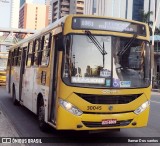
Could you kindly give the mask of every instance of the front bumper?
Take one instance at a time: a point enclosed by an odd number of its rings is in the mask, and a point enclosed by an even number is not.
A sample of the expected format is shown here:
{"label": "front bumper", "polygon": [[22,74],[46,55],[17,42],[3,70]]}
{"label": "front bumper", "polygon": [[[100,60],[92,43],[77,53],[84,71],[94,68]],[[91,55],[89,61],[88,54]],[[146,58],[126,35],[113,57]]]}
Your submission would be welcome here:
{"label": "front bumper", "polygon": [[[150,107],[149,107],[144,111],[138,115],[134,114],[133,112],[114,114],[83,114],[80,116],[76,116],[63,109],[60,105],[58,109],[57,122],[56,129],[67,130],[89,130],[108,129],[114,129],[127,128],[131,128],[142,127],[147,126],[148,120],[149,111]],[[102,120],[106,120],[107,119],[116,119],[117,121],[117,123],[112,125],[102,125]]]}

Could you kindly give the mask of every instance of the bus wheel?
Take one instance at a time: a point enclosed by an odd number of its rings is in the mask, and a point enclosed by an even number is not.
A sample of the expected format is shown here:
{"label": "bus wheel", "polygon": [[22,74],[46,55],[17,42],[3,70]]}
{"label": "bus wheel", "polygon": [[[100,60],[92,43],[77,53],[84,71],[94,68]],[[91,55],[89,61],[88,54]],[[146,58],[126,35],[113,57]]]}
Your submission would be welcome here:
{"label": "bus wheel", "polygon": [[42,131],[46,131],[47,127],[47,125],[45,121],[45,111],[43,99],[41,98],[38,105],[38,116],[39,126]]}
{"label": "bus wheel", "polygon": [[13,103],[14,105],[18,105],[19,103],[17,99],[16,100],[16,96],[15,87],[13,87],[12,97]]}

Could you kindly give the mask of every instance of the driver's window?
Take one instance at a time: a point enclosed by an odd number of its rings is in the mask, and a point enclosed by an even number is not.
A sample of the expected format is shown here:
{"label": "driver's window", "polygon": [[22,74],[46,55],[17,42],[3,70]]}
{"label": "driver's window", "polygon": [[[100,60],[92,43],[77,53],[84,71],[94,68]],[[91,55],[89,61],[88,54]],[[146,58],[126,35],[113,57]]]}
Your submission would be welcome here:
{"label": "driver's window", "polygon": [[137,46],[135,46],[131,47],[129,57],[128,56],[129,61],[127,62],[129,62],[128,67],[132,69],[136,69],[134,70],[139,69],[141,69],[139,70],[143,69],[144,63],[144,48],[145,46],[143,42],[141,44],[137,44]]}
{"label": "driver's window", "polygon": [[52,35],[50,34],[46,34],[48,35],[43,36],[42,42],[43,41],[42,51],[41,54],[42,52],[41,65],[43,66],[47,66],[49,63],[49,58],[50,54],[51,44]]}
{"label": "driver's window", "polygon": [[74,70],[71,68],[73,68],[73,64],[71,62],[73,61],[70,61],[74,58],[71,57],[71,44],[72,44],[71,40],[72,40],[70,35],[69,35],[65,37],[65,58],[64,62],[65,60],[64,67],[64,77],[68,77],[68,74],[72,74],[68,72],[70,71]]}

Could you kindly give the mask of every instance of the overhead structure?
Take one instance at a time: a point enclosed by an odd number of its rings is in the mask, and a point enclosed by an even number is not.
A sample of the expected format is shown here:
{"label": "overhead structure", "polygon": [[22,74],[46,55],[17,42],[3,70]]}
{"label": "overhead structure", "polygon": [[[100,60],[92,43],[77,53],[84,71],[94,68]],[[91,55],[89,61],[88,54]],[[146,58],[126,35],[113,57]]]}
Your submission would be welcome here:
{"label": "overhead structure", "polygon": [[11,46],[17,43],[21,40],[35,33],[37,31],[33,30],[22,29],[10,28],[0,28],[0,45],[3,45],[9,47],[7,46]]}

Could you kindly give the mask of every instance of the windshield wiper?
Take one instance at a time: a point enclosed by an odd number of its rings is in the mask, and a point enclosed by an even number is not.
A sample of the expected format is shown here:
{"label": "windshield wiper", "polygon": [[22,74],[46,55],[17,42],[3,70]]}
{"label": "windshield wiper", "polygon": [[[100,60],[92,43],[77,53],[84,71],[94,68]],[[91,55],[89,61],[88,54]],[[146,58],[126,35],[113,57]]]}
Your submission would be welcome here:
{"label": "windshield wiper", "polygon": [[135,40],[137,38],[137,34],[134,34],[133,36],[129,41],[124,47],[122,50],[117,53],[117,56],[122,56],[128,49]]}
{"label": "windshield wiper", "polygon": [[103,56],[103,66],[104,68],[105,57],[104,56],[108,53],[105,51],[104,42],[103,43],[103,47],[95,37],[93,34],[92,36],[92,34],[89,30],[85,30],[85,33],[88,37],[94,44],[96,47],[100,52]]}

